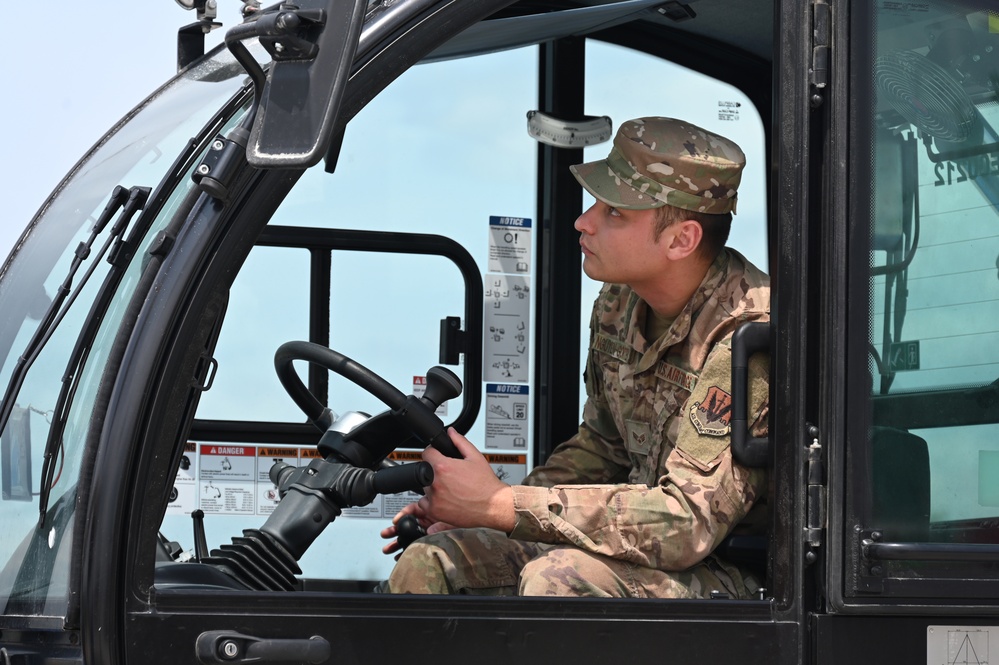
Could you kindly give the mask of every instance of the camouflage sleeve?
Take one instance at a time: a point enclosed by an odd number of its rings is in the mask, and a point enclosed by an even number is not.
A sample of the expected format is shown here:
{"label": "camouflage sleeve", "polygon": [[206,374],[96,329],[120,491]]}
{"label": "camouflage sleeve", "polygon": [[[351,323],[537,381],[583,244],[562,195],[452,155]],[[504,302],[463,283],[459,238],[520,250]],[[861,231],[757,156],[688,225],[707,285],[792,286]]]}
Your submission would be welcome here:
{"label": "camouflage sleeve", "polygon": [[546,487],[563,484],[608,483],[621,482],[627,479],[630,463],[624,445],[603,394],[603,382],[599,363],[595,361],[592,346],[593,327],[595,323],[591,321],[591,343],[584,373],[587,397],[583,412],[583,421],[575,435],[555,449],[544,464],[534,469],[523,481],[524,485]]}
{"label": "camouflage sleeve", "polygon": [[622,482],[627,479],[629,467],[627,457],[622,447],[605,438],[584,422],[580,426],[576,435],[556,448],[544,465],[537,467],[524,479],[523,484],[528,486],[547,487],[563,485]]}
{"label": "camouflage sleeve", "polygon": [[[733,461],[729,440],[731,352],[727,345],[719,345],[712,351],[690,397],[679,415],[675,446],[665,463],[666,472],[655,486],[635,485],[559,485],[551,488],[514,486],[514,498],[517,521],[511,537],[524,540],[571,544],[592,552],[662,570],[683,570],[696,564],[714,549],[766,490],[766,471],[744,467]],[[768,383],[766,359],[754,358],[750,370],[753,431],[759,435],[766,431]],[[705,418],[705,410],[711,410],[712,418]]]}

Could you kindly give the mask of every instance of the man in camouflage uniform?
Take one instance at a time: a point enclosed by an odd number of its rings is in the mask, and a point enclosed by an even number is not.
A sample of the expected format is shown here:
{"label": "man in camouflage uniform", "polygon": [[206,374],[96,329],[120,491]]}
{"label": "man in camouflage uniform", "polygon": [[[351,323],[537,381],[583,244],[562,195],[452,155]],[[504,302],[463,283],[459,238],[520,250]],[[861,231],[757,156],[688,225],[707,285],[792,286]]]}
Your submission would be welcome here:
{"label": "man in camouflage uniform", "polygon": [[[731,408],[731,336],[740,323],[769,318],[769,278],[736,252],[724,247],[745,159],[737,144],[686,122],[667,118],[644,118],[625,123],[618,132],[608,159],[572,167],[575,177],[598,201],[576,221],[587,276],[606,282],[594,305],[585,380],[588,395],[578,433],[561,445],[517,487],[497,480],[486,460],[466,438],[451,430],[450,437],[465,459],[451,459],[428,447],[423,458],[434,466],[435,479],[425,496],[395,516],[415,515],[430,534],[407,547],[385,586],[390,592],[705,598],[715,591],[737,598],[751,597],[758,583],[713,551],[764,494],[767,482],[764,470],[746,468],[734,461],[729,444]],[[766,433],[767,362],[757,358],[750,366],[750,420],[755,436]],[[395,538],[395,525],[383,530],[382,537]],[[388,554],[400,549],[395,541],[383,549]]]}

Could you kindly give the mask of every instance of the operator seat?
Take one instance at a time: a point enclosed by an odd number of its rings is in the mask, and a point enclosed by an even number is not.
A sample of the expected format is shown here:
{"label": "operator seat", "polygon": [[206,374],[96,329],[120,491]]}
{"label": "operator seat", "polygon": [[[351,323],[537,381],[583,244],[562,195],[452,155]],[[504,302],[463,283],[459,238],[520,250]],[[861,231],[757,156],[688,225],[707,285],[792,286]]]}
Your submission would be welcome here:
{"label": "operator seat", "polygon": [[928,540],[930,517],[930,469],[928,449],[925,439],[904,430],[882,426],[873,426],[870,433],[870,479],[868,512],[871,527],[882,532],[884,540],[888,542],[924,542]]}

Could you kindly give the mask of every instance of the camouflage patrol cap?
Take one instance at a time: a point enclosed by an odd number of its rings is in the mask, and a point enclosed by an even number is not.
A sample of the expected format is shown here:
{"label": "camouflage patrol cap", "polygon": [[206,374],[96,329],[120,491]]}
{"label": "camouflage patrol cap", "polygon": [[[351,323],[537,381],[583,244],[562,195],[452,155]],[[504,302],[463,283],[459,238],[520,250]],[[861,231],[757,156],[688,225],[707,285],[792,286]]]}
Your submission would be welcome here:
{"label": "camouflage patrol cap", "polygon": [[572,166],[570,170],[583,187],[599,200],[621,209],[648,209],[671,205],[679,208],[711,214],[735,212],[738,187],[746,157],[738,145],[726,138],[684,121],[665,117],[649,117],[626,121],[618,130],[610,154],[606,159]]}

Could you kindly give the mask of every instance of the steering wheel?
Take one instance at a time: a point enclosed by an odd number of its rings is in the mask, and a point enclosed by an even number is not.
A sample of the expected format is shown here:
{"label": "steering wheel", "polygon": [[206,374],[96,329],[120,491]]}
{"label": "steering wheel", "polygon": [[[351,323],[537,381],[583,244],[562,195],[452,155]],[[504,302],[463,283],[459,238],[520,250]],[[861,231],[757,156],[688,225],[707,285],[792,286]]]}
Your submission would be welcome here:
{"label": "steering wheel", "polygon": [[351,432],[350,438],[363,439],[366,427],[376,428],[384,427],[387,419],[399,423],[423,443],[432,446],[449,457],[460,458],[460,454],[448,437],[444,424],[435,414],[436,408],[443,402],[458,396],[462,390],[461,380],[451,371],[439,366],[431,367],[427,373],[427,388],[422,398],[404,394],[371,370],[328,347],[306,341],[291,341],[281,345],[275,353],[275,369],[279,379],[289,395],[316,427],[327,432],[333,423],[333,412],[322,404],[300,379],[293,367],[294,360],[302,360],[321,366],[346,378],[379,399],[389,408],[389,412],[374,417]]}
{"label": "steering wheel", "polygon": [[[443,367],[432,367],[427,374],[427,389],[424,396],[404,395],[377,374],[337,352],[312,342],[296,341],[284,343],[275,353],[275,369],[282,384],[307,417],[324,433],[318,445],[322,458],[313,459],[305,468],[278,461],[269,470],[270,480],[281,490],[282,498],[260,529],[248,529],[229,546],[224,546],[201,559],[247,589],[288,591],[297,588],[298,562],[323,530],[347,507],[368,505],[377,495],[419,490],[433,482],[433,469],[426,461],[398,465],[384,462],[388,453],[412,436],[452,457],[462,457],[449,439],[444,424],[434,413],[439,404],[460,394],[463,386],[457,376]],[[305,386],[291,364],[296,360],[305,360],[337,373],[368,391],[387,405],[389,410],[366,420],[344,433],[333,420],[333,414]],[[420,526],[415,522],[400,529],[400,544],[406,535],[419,536]]]}

